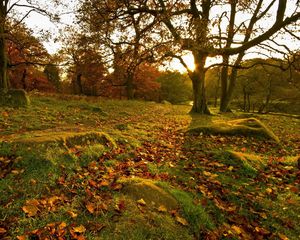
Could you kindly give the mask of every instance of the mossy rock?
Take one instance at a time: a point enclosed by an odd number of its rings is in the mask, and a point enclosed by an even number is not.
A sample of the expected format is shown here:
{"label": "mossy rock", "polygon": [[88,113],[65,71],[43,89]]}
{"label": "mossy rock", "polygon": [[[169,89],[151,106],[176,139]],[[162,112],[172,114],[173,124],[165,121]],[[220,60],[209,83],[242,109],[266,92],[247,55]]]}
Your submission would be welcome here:
{"label": "mossy rock", "polygon": [[100,235],[92,239],[103,240],[113,239],[116,240],[132,240],[153,239],[176,240],[183,240],[181,239],[190,240],[195,239],[189,228],[185,226],[183,226],[176,222],[174,218],[170,214],[157,211],[147,207],[148,206],[143,207],[143,212],[134,199],[129,196],[117,196],[116,202],[122,201],[125,206],[125,211],[119,215],[116,221],[110,221],[107,225],[99,234]]}
{"label": "mossy rock", "polygon": [[169,210],[179,209],[179,205],[177,201],[172,195],[168,193],[164,190],[156,185],[153,181],[149,180],[142,179],[136,178],[138,179],[125,179],[121,180],[121,182],[124,186],[122,190],[124,194],[129,196],[135,200],[138,200],[143,199],[146,203],[146,204],[150,206],[153,205],[157,207],[162,206],[164,206]]}
{"label": "mossy rock", "polygon": [[173,104],[168,101],[164,100],[161,102],[161,103],[165,105],[171,105]]}
{"label": "mossy rock", "polygon": [[248,118],[244,119],[240,119],[228,121],[217,121],[206,125],[193,127],[187,131],[192,134],[197,134],[201,133],[205,134],[209,134],[232,135],[238,135],[249,136],[260,137],[272,140],[279,143],[279,138],[275,135],[273,131],[260,121],[255,118]]}
{"label": "mossy rock", "polygon": [[30,104],[30,100],[27,94],[24,90],[20,89],[11,89],[6,92],[0,92],[0,105],[4,106],[21,107],[25,107],[29,105]]}
{"label": "mossy rock", "polygon": [[56,132],[44,131],[35,131],[37,132],[32,132],[22,135],[11,136],[8,140],[7,138],[6,141],[18,144],[33,145],[40,144],[49,145],[53,144],[61,146],[65,146],[69,148],[77,145],[84,146],[99,144],[105,145],[112,148],[116,148],[116,143],[108,134],[101,132],[68,132],[60,131]]}
{"label": "mossy rock", "polygon": [[264,168],[266,165],[262,157],[257,155],[244,153],[240,152],[233,151],[229,150],[230,151],[227,151],[232,159],[236,161],[237,165],[240,165],[247,169],[251,171],[256,172]]}
{"label": "mossy rock", "polygon": [[284,158],[284,164],[294,166],[299,168],[300,170],[300,155],[296,155],[298,156],[288,156]]}
{"label": "mossy rock", "polygon": [[103,116],[109,116],[107,115],[109,114],[104,111],[103,110],[101,107],[90,105],[86,103],[87,104],[80,104],[76,106],[71,106],[73,107],[77,107],[82,110],[91,111],[99,114]]}

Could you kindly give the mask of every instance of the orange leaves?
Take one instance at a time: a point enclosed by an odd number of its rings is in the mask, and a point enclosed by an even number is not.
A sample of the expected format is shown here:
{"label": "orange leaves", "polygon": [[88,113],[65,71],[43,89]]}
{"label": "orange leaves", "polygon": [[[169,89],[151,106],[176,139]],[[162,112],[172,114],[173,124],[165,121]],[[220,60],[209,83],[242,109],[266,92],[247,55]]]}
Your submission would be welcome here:
{"label": "orange leaves", "polygon": [[32,217],[36,216],[39,210],[38,205],[39,207],[39,203],[40,204],[38,200],[34,199],[32,200],[28,200],[26,201],[26,205],[23,206],[22,209],[27,215],[28,217]]}
{"label": "orange leaves", "polygon": [[181,217],[177,216],[176,215],[175,219],[177,222],[184,226],[188,226],[188,224],[187,220]]}
{"label": "orange leaves", "polygon": [[62,195],[63,196],[53,196],[49,198],[40,199],[40,200],[35,199],[27,200],[22,208],[23,212],[25,213],[27,217],[34,217],[41,211],[54,211],[57,209],[57,205],[61,202],[62,202],[67,199]]}
{"label": "orange leaves", "polygon": [[96,198],[92,199],[85,204],[85,206],[89,213],[92,214],[98,215],[104,212],[108,211],[108,207],[102,200],[102,199],[96,196]]}
{"label": "orange leaves", "polygon": [[2,235],[6,233],[8,231],[4,228],[0,227],[0,235]]}
{"label": "orange leaves", "polygon": [[126,208],[125,201],[123,200],[121,200],[115,205],[114,210],[117,211],[119,213],[123,212]]}
{"label": "orange leaves", "polygon": [[17,239],[20,240],[27,240],[27,237],[23,235],[21,236],[17,236]]}
{"label": "orange leaves", "polygon": [[39,229],[34,230],[25,234],[26,235],[18,236],[17,239],[20,240],[25,240],[29,237],[40,239],[49,239],[45,237],[50,235],[49,234],[56,239],[60,240],[69,239],[79,240],[85,240],[84,234],[87,230],[85,226],[81,225],[75,225],[73,224],[69,225],[65,222],[54,222],[48,224],[44,227]]}
{"label": "orange leaves", "polygon": [[9,117],[9,116],[8,112],[4,111],[3,113],[2,111],[2,116],[5,118]]}
{"label": "orange leaves", "polygon": [[224,202],[219,199],[214,198],[216,199],[213,200],[215,204],[219,209],[227,212],[231,212],[231,213],[236,211],[237,207],[236,209],[236,206],[229,204]]}
{"label": "orange leaves", "polygon": [[144,199],[141,199],[137,200],[137,203],[141,206],[146,206],[146,201],[145,203]]}
{"label": "orange leaves", "polygon": [[86,206],[86,208],[92,215],[95,211],[95,207],[96,208],[95,204],[91,203],[87,203]]}
{"label": "orange leaves", "polygon": [[163,205],[161,205],[160,207],[159,205],[158,211],[161,212],[167,212],[167,208]]}
{"label": "orange leaves", "polygon": [[234,225],[230,227],[232,228],[231,229],[237,233],[239,235],[244,231],[239,227],[235,225]]}
{"label": "orange leaves", "polygon": [[97,188],[98,186],[97,182],[94,182],[96,181],[89,179],[91,180],[88,180],[89,185],[92,187],[93,187]]}
{"label": "orange leaves", "polygon": [[79,233],[80,234],[85,232],[86,230],[86,228],[82,225],[81,225],[77,227],[73,227],[72,230],[74,233]]}
{"label": "orange leaves", "polygon": [[28,217],[32,217],[36,216],[39,210],[37,206],[31,205],[26,205],[22,207],[22,210],[26,213]]}
{"label": "orange leaves", "polygon": [[74,219],[75,218],[79,215],[78,214],[72,211],[67,211],[67,213],[70,217]]}
{"label": "orange leaves", "polygon": [[288,240],[290,239],[283,234],[279,233],[278,235],[280,239],[281,240]]}

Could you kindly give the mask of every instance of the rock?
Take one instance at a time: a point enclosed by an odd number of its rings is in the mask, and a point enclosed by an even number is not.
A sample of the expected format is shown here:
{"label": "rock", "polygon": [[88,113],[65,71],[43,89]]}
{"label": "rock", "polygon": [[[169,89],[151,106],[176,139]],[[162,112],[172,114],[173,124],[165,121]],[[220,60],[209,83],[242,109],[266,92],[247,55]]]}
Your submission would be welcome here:
{"label": "rock", "polygon": [[274,133],[274,132],[265,125],[262,122],[255,118],[247,118],[245,119],[240,119],[228,121],[217,121],[206,125],[194,127],[188,130],[189,133],[194,134],[209,134],[232,135],[240,135],[247,136],[260,137],[273,140],[278,143],[280,142],[278,137]]}
{"label": "rock", "polygon": [[146,203],[147,206],[151,206],[153,203],[158,209],[158,207],[163,206],[167,208],[169,210],[173,210],[179,208],[179,205],[176,199],[170,194],[166,192],[166,191],[154,184],[154,182],[150,180],[140,179],[124,179],[121,181],[124,186],[122,190],[122,192],[126,195],[130,196],[132,198],[136,201],[143,199]]}
{"label": "rock", "polygon": [[0,105],[18,107],[25,107],[29,105],[30,104],[30,100],[26,92],[22,89],[11,89],[6,92],[1,92],[0,95]]}
{"label": "rock", "polygon": [[165,100],[164,99],[161,103],[165,105],[173,105],[171,103]]}
{"label": "rock", "polygon": [[102,132],[97,132],[93,131],[89,132],[84,132],[62,131],[56,131],[52,129],[49,131],[35,131],[22,135],[15,135],[17,136],[11,135],[9,141],[16,144],[34,145],[39,144],[47,145],[51,144],[55,144],[61,146],[65,146],[69,148],[77,145],[84,146],[98,144],[100,144],[114,148],[116,145],[115,141],[107,134]]}

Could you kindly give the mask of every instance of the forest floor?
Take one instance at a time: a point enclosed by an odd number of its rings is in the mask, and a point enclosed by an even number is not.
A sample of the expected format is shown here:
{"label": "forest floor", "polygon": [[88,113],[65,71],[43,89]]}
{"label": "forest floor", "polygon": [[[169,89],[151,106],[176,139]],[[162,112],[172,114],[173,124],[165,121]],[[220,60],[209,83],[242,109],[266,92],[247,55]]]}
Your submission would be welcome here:
{"label": "forest floor", "polygon": [[[61,96],[41,96],[31,96],[31,105],[27,108],[16,109],[5,107],[0,108],[0,239],[9,239],[183,239],[300,239],[300,171],[296,158],[299,154],[300,142],[300,118],[284,116],[234,113],[222,115],[216,113],[211,116],[189,115],[190,106],[177,106],[135,101],[102,100]],[[197,134],[190,134],[188,129],[196,126],[253,116],[269,126],[280,139],[279,143],[261,137],[237,135],[230,136],[201,132]]]}

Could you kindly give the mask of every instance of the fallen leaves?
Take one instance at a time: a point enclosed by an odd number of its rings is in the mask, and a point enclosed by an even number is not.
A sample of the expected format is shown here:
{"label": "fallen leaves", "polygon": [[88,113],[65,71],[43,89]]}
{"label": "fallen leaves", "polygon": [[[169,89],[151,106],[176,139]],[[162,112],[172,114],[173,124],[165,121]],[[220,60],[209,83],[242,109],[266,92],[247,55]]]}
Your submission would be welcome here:
{"label": "fallen leaves", "polygon": [[235,225],[234,225],[232,226],[231,227],[232,231],[233,230],[239,235],[244,231],[239,227]]}
{"label": "fallen leaves", "polygon": [[98,215],[102,213],[104,212],[102,211],[108,211],[108,207],[105,203],[98,199],[94,199],[95,202],[87,202],[85,206],[89,213]]}
{"label": "fallen leaves", "polygon": [[72,211],[67,211],[67,214],[72,218],[77,218],[78,214]]}
{"label": "fallen leaves", "polygon": [[56,211],[57,209],[57,205],[61,202],[63,203],[66,199],[67,198],[63,195],[61,196],[52,196],[48,198],[39,199],[34,199],[26,200],[25,204],[22,208],[23,212],[28,216],[26,217],[35,217],[41,211]]}
{"label": "fallen leaves", "polygon": [[137,203],[141,206],[146,206],[146,201],[145,203],[144,199],[141,199],[137,200]]}
{"label": "fallen leaves", "polygon": [[167,212],[167,208],[163,205],[160,205],[158,209],[159,212],[163,212],[163,213]]}
{"label": "fallen leaves", "polygon": [[87,203],[86,206],[86,208],[92,215],[95,211],[95,207],[96,208],[95,204],[91,203]]}
{"label": "fallen leaves", "polygon": [[32,217],[36,216],[39,210],[38,205],[39,207],[39,203],[40,204],[38,200],[34,199],[30,200],[28,200],[26,201],[26,205],[23,206],[22,209],[27,215],[28,217]]}
{"label": "fallen leaves", "polygon": [[183,218],[179,216],[176,216],[175,219],[177,222],[184,226],[188,226],[189,225],[186,219]]}
{"label": "fallen leaves", "polygon": [[26,205],[22,207],[22,210],[26,213],[28,217],[32,217],[36,216],[39,210],[37,206],[31,205]]}
{"label": "fallen leaves", "polygon": [[85,232],[86,230],[86,228],[82,225],[81,225],[77,227],[73,227],[73,229],[72,229],[74,233],[79,233],[80,234]]}
{"label": "fallen leaves", "polygon": [[[87,230],[87,228],[83,225],[79,225],[71,224],[69,225],[65,222],[54,222],[48,224],[44,227],[28,232],[27,232],[23,235],[17,237],[18,240],[35,239],[49,239],[45,237],[50,235],[49,234],[50,232],[51,236],[58,240],[69,239],[79,240],[83,240],[87,239],[83,236]],[[90,228],[94,231],[99,231],[105,226],[102,224],[98,224],[97,226],[93,224],[91,224],[92,228]]]}
{"label": "fallen leaves", "polygon": [[283,234],[279,233],[278,234],[278,238],[279,236],[280,240],[289,240],[289,238]]}

